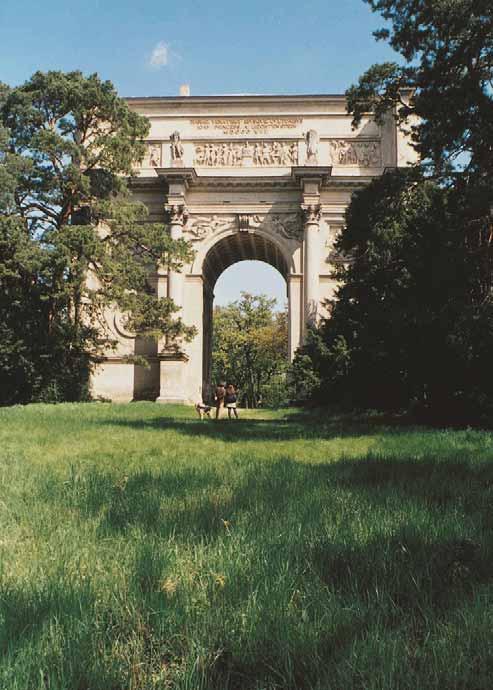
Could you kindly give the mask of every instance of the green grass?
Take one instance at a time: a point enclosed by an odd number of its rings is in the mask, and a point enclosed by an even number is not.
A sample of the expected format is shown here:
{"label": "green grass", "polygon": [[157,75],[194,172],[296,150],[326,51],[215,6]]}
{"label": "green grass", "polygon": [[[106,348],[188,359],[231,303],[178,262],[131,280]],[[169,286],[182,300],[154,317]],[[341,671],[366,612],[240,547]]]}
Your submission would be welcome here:
{"label": "green grass", "polygon": [[319,689],[491,689],[493,680],[493,446],[491,433],[476,431],[444,431],[396,425],[379,418],[307,417],[295,412],[243,413],[241,421],[199,422],[191,409],[140,403],[122,406],[99,404],[20,407],[0,410],[0,684],[1,690],[139,690],[161,688],[228,690]]}

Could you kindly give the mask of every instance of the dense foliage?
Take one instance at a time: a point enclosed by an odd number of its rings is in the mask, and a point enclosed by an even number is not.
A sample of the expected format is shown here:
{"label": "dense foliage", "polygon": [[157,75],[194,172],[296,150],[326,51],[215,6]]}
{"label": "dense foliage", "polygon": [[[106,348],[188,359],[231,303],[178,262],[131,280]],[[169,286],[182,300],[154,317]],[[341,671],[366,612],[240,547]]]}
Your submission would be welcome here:
{"label": "dense foliage", "polygon": [[493,396],[490,355],[493,344],[493,305],[491,299],[491,226],[488,220],[481,227],[467,216],[472,204],[476,212],[482,207],[487,218],[488,193],[471,198],[467,196],[469,189],[445,189],[428,180],[423,181],[417,171],[402,171],[384,175],[354,196],[347,215],[347,227],[337,242],[337,250],[353,257],[336,275],[342,282],[331,316],[309,339],[296,358],[293,367],[295,379],[302,395],[307,377],[315,376],[313,391],[318,400],[344,403],[353,406],[393,409],[414,406],[444,421],[473,420],[488,412],[487,400]]}
{"label": "dense foliage", "polygon": [[[493,343],[492,254],[493,237],[491,163],[493,159],[493,5],[475,0],[369,0],[369,4],[389,22],[391,27],[376,33],[402,54],[406,65],[374,65],[348,93],[348,107],[357,126],[365,112],[373,109],[377,121],[394,114],[399,124],[410,129],[422,162],[416,168],[390,172],[355,194],[346,214],[346,225],[335,247],[348,261],[336,268],[335,275],[342,282],[335,301],[330,305],[331,317],[310,335],[293,362],[292,377],[299,397],[365,407],[413,409],[441,423],[491,423],[493,410],[493,380],[489,358]],[[413,98],[405,89],[412,88]]]}
{"label": "dense foliage", "polygon": [[[379,120],[395,107],[399,121],[412,129],[415,143],[422,159],[428,163],[435,174],[446,175],[459,163],[470,173],[489,176],[493,171],[493,8],[491,0],[365,0],[374,11],[379,12],[387,22],[387,27],[374,33],[377,39],[386,40],[402,57],[404,62],[373,65],[347,93],[349,109],[353,114],[355,124],[359,123],[364,113],[373,111]],[[413,96],[411,100],[405,97],[405,89],[412,89]]]}
{"label": "dense foliage", "polygon": [[268,299],[265,295],[256,296],[243,292],[241,299],[224,307],[217,307],[214,312],[213,336],[212,373],[214,383],[221,380],[233,382],[240,390],[242,403],[249,407],[255,407],[260,403],[267,406],[277,406],[286,401],[285,371],[287,366],[287,313],[274,311],[276,299]]}
{"label": "dense foliage", "polygon": [[2,85],[0,97],[0,403],[26,402],[34,399],[75,400],[88,396],[88,372],[102,351],[114,342],[105,320],[105,310],[116,305],[124,315],[125,327],[150,336],[191,337],[194,333],[172,317],[176,309],[170,300],[157,298],[149,283],[149,275],[159,263],[179,267],[191,254],[186,242],[171,240],[164,225],[147,223],[145,207],[130,200],[126,184],[135,163],[144,156],[142,142],[149,130],[148,120],[130,111],[110,82],[103,82],[95,75],[84,77],[81,73],[37,72],[25,85],[12,89]]}

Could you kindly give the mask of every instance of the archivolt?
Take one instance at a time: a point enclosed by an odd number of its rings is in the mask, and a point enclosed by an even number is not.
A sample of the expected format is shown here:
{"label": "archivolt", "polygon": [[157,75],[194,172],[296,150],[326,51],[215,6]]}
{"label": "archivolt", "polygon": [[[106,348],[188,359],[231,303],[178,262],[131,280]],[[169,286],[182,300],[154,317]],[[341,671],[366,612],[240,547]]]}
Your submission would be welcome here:
{"label": "archivolt", "polygon": [[221,239],[210,248],[203,261],[202,270],[205,281],[213,289],[217,280],[224,270],[235,263],[244,260],[257,260],[266,262],[278,270],[286,280],[289,272],[289,268],[286,260],[278,246],[271,240],[261,233],[244,231],[245,232],[236,232]]}

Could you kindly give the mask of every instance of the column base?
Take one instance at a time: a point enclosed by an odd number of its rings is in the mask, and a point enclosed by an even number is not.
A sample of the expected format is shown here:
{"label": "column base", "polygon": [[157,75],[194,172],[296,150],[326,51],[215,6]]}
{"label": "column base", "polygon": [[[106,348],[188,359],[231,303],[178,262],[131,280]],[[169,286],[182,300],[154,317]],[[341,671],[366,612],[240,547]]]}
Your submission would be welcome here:
{"label": "column base", "polygon": [[159,395],[156,400],[157,403],[166,404],[189,404],[190,400],[187,388],[187,371],[188,357],[183,353],[165,353],[160,362],[160,386]]}
{"label": "column base", "polygon": [[168,404],[187,405],[191,404],[189,400],[182,397],[163,396],[159,396],[155,401],[156,403],[161,404]]}

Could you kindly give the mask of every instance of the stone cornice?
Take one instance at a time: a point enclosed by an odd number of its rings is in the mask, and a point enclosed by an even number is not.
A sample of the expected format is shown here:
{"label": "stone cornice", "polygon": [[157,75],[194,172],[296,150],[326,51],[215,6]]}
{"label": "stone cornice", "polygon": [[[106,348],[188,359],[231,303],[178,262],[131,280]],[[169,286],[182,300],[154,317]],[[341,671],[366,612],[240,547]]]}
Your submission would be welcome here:
{"label": "stone cornice", "polygon": [[231,95],[176,96],[151,96],[145,97],[135,96],[123,98],[131,105],[166,104],[224,104],[231,103],[235,104],[278,103],[295,103],[318,102],[323,103],[334,102],[346,104],[346,96],[343,94],[323,94],[291,95],[251,95],[245,94]]}
{"label": "stone cornice", "polygon": [[[210,189],[225,191],[233,189],[237,191],[242,188],[248,190],[273,190],[277,189],[297,191],[299,187],[290,176],[225,176],[214,176],[198,175],[193,180],[193,187],[198,191]],[[338,175],[329,177],[324,180],[323,189],[338,188],[345,188],[351,190],[363,187],[371,181],[376,176],[347,176]],[[167,175],[161,177],[153,176],[132,177],[129,181],[130,188],[137,189],[162,190]],[[188,169],[160,169],[164,170],[176,170],[177,173]]]}

